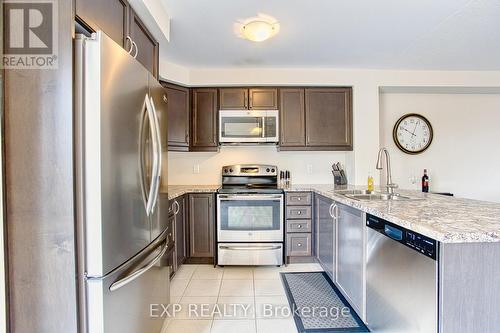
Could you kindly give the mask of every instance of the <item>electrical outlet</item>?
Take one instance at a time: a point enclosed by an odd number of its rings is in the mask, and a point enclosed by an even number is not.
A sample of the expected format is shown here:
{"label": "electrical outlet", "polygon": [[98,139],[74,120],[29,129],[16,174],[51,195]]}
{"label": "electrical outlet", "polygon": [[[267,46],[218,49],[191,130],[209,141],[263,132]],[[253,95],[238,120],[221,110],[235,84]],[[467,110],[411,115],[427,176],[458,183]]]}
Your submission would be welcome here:
{"label": "electrical outlet", "polygon": [[311,164],[307,164],[307,174],[312,174],[313,172],[313,165]]}
{"label": "electrical outlet", "polygon": [[193,167],[193,174],[199,174],[200,172],[200,168],[199,164],[194,164]]}

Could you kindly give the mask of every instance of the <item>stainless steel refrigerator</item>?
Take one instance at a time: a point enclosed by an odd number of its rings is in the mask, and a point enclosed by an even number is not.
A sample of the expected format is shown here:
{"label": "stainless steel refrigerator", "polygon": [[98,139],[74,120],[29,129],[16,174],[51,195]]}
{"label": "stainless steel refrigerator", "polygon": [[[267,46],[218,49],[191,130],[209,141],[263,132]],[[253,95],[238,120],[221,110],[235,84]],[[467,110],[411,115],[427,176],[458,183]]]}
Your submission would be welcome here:
{"label": "stainless steel refrigerator", "polygon": [[141,64],[110,38],[100,31],[88,38],[78,34],[75,40],[75,144],[76,160],[78,269],[81,331],[92,333],[155,333],[160,332],[164,318],[155,318],[160,314],[157,309],[169,303],[169,259],[174,247],[171,228],[168,224],[168,199],[159,193],[161,180],[162,154],[166,152],[167,140],[166,98],[162,86]]}

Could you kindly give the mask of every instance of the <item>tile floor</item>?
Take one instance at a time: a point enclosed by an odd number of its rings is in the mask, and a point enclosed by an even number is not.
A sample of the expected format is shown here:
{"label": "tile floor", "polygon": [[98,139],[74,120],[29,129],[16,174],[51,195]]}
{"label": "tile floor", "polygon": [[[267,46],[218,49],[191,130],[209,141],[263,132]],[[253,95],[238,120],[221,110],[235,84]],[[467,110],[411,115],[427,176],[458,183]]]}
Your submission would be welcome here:
{"label": "tile floor", "polygon": [[219,267],[215,268],[211,265],[182,265],[171,282],[171,303],[180,305],[175,315],[170,318],[166,319],[162,333],[220,333],[224,332],[251,333],[297,333],[293,319],[289,313],[289,305],[279,276],[279,272],[308,271],[319,271],[323,269],[317,264],[292,264],[285,267]]}

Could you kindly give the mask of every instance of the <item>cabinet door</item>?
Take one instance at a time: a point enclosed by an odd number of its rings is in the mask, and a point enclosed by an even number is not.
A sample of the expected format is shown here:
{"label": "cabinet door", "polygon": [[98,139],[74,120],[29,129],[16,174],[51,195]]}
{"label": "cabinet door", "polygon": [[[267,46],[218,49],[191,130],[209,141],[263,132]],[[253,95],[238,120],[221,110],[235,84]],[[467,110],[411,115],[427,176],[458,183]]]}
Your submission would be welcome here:
{"label": "cabinet door", "polygon": [[280,146],[287,147],[301,147],[305,146],[305,116],[304,93],[304,89],[287,88],[287,89],[280,89]]}
{"label": "cabinet door", "polygon": [[332,200],[319,195],[315,196],[315,207],[316,213],[315,213],[317,236],[317,256],[320,263],[325,271],[334,282],[335,272],[335,257],[334,253],[335,249],[335,221],[330,214],[330,207],[334,204]]}
{"label": "cabinet door", "polygon": [[352,303],[358,312],[362,314],[364,298],[364,282],[363,278],[364,268],[364,221],[362,212],[351,207],[338,204],[338,210],[337,233],[337,269],[336,280],[338,285],[350,299]]}
{"label": "cabinet door", "polygon": [[178,267],[184,263],[187,257],[186,236],[186,224],[185,217],[186,219],[185,209],[186,207],[185,202],[185,198],[184,196],[177,198],[173,201],[178,203],[174,205],[175,219],[175,235],[176,257],[176,267]]}
{"label": "cabinet door", "polygon": [[213,194],[199,193],[189,195],[189,222],[190,244],[190,257],[213,257],[214,251],[214,215]]}
{"label": "cabinet door", "polygon": [[[175,250],[168,255],[166,265],[169,266],[170,270],[170,277],[172,277],[177,270],[177,267],[175,257]],[[175,217],[173,214],[168,216],[168,223],[170,227],[175,229]],[[174,237],[174,242],[176,242],[175,238]]]}
{"label": "cabinet door", "polygon": [[248,109],[248,89],[244,88],[224,88],[220,89],[219,88],[220,109],[224,110],[228,109],[229,110],[237,110],[244,109],[242,110]]}
{"label": "cabinet door", "polygon": [[[128,29],[128,12],[129,8],[127,0],[76,0],[76,15],[82,22],[94,30],[102,30],[117,43],[125,47],[125,41]],[[131,47],[128,44],[126,48]]]}
{"label": "cabinet door", "polygon": [[278,110],[278,90],[274,88],[253,88],[249,90],[249,109],[260,110]]}
{"label": "cabinet door", "polygon": [[129,35],[136,44],[136,49],[132,50],[132,54],[137,53],[136,59],[158,79],[158,65],[159,53],[158,55],[159,44],[145,26],[133,10],[130,9]]}
{"label": "cabinet door", "polygon": [[192,140],[191,145],[191,150],[196,151],[217,151],[218,143],[217,134],[217,89],[203,88],[205,89],[194,89],[192,93],[193,97],[192,120],[192,131],[191,136]]}
{"label": "cabinet door", "polygon": [[352,150],[352,117],[351,88],[313,88],[305,90],[306,131],[306,144],[307,146],[325,150]]}
{"label": "cabinet door", "polygon": [[182,87],[164,83],[162,83],[166,89],[168,112],[168,148],[172,151],[187,151],[189,147],[189,89]]}

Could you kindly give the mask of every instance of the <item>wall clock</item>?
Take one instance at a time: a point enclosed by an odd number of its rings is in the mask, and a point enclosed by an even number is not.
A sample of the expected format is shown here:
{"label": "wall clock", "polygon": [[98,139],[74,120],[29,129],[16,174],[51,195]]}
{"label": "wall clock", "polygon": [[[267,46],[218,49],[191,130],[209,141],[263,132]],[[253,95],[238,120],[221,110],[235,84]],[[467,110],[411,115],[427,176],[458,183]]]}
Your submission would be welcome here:
{"label": "wall clock", "polygon": [[422,115],[411,113],[402,116],[396,123],[393,130],[393,139],[397,147],[404,152],[408,154],[419,154],[425,151],[430,145],[433,139],[433,130],[429,121]]}

